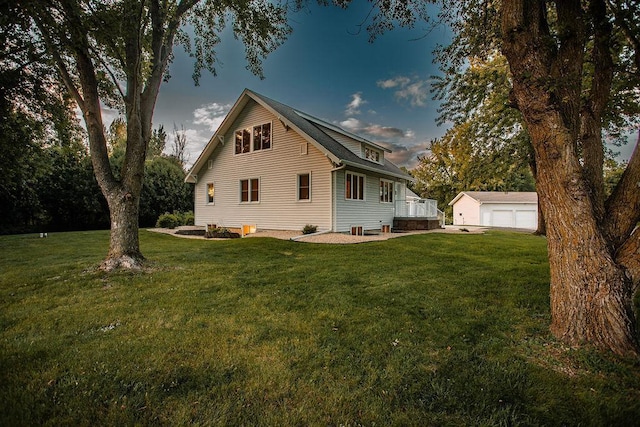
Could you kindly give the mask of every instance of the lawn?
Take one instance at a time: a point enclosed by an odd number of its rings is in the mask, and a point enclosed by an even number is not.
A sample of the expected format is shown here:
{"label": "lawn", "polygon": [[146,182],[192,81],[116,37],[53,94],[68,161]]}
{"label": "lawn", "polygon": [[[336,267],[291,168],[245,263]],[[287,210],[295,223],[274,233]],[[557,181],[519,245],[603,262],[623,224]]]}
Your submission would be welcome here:
{"label": "lawn", "polygon": [[627,425],[640,420],[640,364],[587,349],[570,349],[553,340],[549,333],[549,278],[545,238],[496,231],[483,235],[426,234],[356,245],[322,245],[256,238],[225,241],[190,240],[141,231],[142,249],[151,262],[150,271],[141,274],[121,273],[107,275],[95,270],[108,248],[108,231],[52,234],[44,240],[34,235],[0,236],[0,425],[347,425]]}

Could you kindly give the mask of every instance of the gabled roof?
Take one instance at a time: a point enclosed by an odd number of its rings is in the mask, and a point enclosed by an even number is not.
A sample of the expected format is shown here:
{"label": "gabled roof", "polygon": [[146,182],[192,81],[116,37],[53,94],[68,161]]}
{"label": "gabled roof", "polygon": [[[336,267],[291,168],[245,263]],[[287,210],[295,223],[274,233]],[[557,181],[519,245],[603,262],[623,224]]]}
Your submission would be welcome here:
{"label": "gabled roof", "polygon": [[363,138],[354,135],[334,125],[330,125],[322,120],[313,117],[305,113],[300,112],[286,105],[247,89],[245,89],[210,140],[186,176],[186,182],[195,182],[198,173],[217,146],[221,141],[221,137],[226,134],[240,113],[250,100],[253,100],[272,113],[286,126],[294,130],[326,156],[332,162],[337,166],[349,166],[390,176],[410,180],[414,179],[385,158],[384,164],[378,164],[362,158],[357,155],[323,131],[322,125],[346,136],[382,149],[390,151]]}
{"label": "gabled roof", "polygon": [[467,191],[465,192],[460,192],[448,205],[452,205],[465,195],[472,198],[480,204],[491,203],[501,203],[524,204],[537,203],[537,192],[512,192],[484,191]]}

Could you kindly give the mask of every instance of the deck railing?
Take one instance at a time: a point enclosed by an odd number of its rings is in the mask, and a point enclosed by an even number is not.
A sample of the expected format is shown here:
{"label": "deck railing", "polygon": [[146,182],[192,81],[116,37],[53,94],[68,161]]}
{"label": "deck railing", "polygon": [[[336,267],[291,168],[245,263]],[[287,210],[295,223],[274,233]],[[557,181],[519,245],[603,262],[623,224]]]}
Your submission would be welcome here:
{"label": "deck railing", "polygon": [[444,226],[444,213],[438,209],[436,200],[430,199],[414,199],[412,200],[404,200],[396,201],[395,206],[395,217],[421,218],[439,219]]}

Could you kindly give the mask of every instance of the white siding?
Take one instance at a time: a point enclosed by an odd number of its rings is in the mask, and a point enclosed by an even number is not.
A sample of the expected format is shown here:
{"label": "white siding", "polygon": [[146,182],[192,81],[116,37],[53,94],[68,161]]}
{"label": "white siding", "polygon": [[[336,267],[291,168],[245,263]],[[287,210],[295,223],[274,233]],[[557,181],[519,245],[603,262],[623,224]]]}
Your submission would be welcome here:
{"label": "white siding", "polygon": [[[348,169],[342,169],[334,172],[335,192],[335,201],[336,211],[334,225],[334,231],[345,232],[350,231],[351,226],[363,226],[365,230],[380,230],[382,225],[393,225],[394,211],[394,203],[381,203],[379,194],[380,190],[380,176]],[[365,200],[348,200],[345,196],[345,177],[347,172],[353,172],[365,175]]]}
{"label": "white siding", "polygon": [[322,130],[328,135],[340,143],[359,157],[363,157],[362,148],[362,143],[346,136],[346,135],[340,133],[332,130],[322,126]]}
{"label": "white siding", "polygon": [[[287,131],[278,119],[251,99],[224,137],[225,144],[217,147],[210,158],[214,160],[212,170],[205,165],[199,172],[195,192],[195,211],[196,225],[214,224],[226,227],[238,227],[244,224],[256,224],[259,229],[301,230],[306,224],[316,225],[321,230],[331,229],[331,162],[309,143],[307,154],[301,154],[300,146],[307,142],[292,129]],[[272,123],[272,149],[238,155],[234,155],[234,134],[236,130],[268,122]],[[240,179],[260,178],[260,203],[240,203]],[[297,175],[311,172],[311,201],[297,201]],[[206,189],[209,182],[215,183],[215,204],[206,204]]]}
{"label": "white siding", "polygon": [[453,205],[453,225],[481,225],[479,203],[475,200],[465,194]]}

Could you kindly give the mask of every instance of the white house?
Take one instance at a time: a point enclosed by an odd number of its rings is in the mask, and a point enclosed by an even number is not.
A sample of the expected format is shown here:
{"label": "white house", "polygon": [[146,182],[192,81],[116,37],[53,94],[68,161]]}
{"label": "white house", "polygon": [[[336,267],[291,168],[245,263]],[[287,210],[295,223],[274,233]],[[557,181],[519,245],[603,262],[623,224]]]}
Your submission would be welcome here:
{"label": "white house", "polygon": [[479,225],[483,226],[536,229],[538,217],[537,192],[498,192],[468,191],[459,193],[449,204],[453,209],[453,225]]}
{"label": "white house", "polygon": [[396,214],[396,201],[402,202],[398,207],[406,210],[406,184],[413,178],[385,158],[390,150],[335,126],[252,91],[245,89],[188,173],[185,181],[195,183],[194,210],[196,226],[214,224],[219,227],[238,228],[250,223],[260,229],[287,230],[300,230],[307,224],[315,225],[320,230],[361,233],[368,230],[390,231]]}

